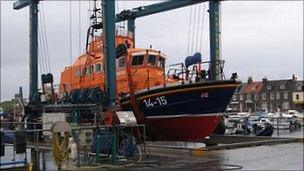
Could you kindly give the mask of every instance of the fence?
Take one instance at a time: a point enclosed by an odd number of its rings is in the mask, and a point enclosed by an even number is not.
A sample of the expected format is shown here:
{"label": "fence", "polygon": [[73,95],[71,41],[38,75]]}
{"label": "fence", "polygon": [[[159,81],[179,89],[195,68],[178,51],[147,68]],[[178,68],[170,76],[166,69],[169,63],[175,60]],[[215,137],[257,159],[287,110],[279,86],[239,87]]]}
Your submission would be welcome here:
{"label": "fence", "polygon": [[[279,117],[257,116],[242,116],[244,117],[236,116],[231,116],[227,118],[225,118],[226,132],[226,133],[231,134],[235,133],[238,134],[251,135],[251,134],[255,135],[258,131],[262,131],[260,130],[266,127],[264,126],[268,123],[273,127],[274,135],[271,136],[275,136],[279,137],[288,133],[293,133],[293,131],[297,130],[302,127],[304,122],[303,118],[291,117]],[[232,132],[235,131],[237,132]]]}
{"label": "fence", "polygon": [[[141,159],[142,155],[146,155],[146,132],[145,125],[137,124],[132,125],[126,125],[104,126],[106,125],[98,126],[79,126],[71,127],[71,136],[74,139],[77,146],[77,158],[74,164],[78,167],[85,165],[99,164],[102,162],[110,162],[114,164],[121,161],[130,162],[136,162]],[[38,170],[42,164],[42,170],[46,170],[45,152],[51,152],[54,154],[51,141],[52,137],[44,135],[45,132],[51,133],[51,129],[35,129],[42,126],[42,124],[53,124],[51,123],[33,123],[1,122],[1,134],[7,137],[0,139],[5,141],[9,135],[12,138],[10,142],[1,143],[1,152],[5,153],[8,146],[12,146],[14,150],[11,150],[13,157],[12,162],[2,162],[5,160],[1,160],[0,167],[14,167],[21,164],[28,165],[28,150],[22,151],[24,159],[16,162],[16,156],[18,149],[17,143],[21,143],[16,141],[16,131],[4,129],[8,124],[14,124],[18,127],[24,127],[23,132],[26,135],[24,147],[26,149],[31,149],[31,163],[33,163],[34,170]],[[130,145],[131,139],[125,138],[132,136],[136,142],[135,146],[133,147],[137,153],[131,158],[128,149],[126,149],[126,145]],[[27,129],[26,124],[31,126],[34,129]],[[91,152],[94,148],[95,152]],[[9,155],[5,155],[0,158],[7,156]],[[107,151],[103,150],[107,148]],[[128,143],[130,144],[123,144]]]}

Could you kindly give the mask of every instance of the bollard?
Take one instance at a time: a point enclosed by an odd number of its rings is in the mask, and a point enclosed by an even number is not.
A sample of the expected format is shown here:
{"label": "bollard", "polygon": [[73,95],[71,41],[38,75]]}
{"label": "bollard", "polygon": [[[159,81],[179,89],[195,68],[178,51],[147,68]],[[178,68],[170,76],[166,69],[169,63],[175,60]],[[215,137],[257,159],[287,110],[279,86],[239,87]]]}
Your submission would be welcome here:
{"label": "bollard", "polygon": [[34,171],[38,170],[36,171],[40,170],[39,156],[39,152],[36,150],[32,148],[31,151],[31,158],[32,162],[31,160],[32,166],[32,170],[36,170]]}
{"label": "bollard", "polygon": [[100,143],[100,136],[97,131],[97,138],[96,142],[97,140],[96,147],[96,156],[95,161],[98,166],[100,163],[99,149]]}
{"label": "bollard", "polygon": [[112,141],[112,155],[111,159],[113,164],[115,164],[116,160],[116,147],[117,149],[116,144],[116,133],[115,129],[116,129],[114,126],[113,130]]}
{"label": "bollard", "polygon": [[20,130],[16,130],[14,134],[15,134],[14,148],[16,153],[17,154],[26,153],[26,131],[21,129]]}
{"label": "bollard", "polygon": [[42,151],[42,157],[41,155],[42,159],[42,169],[43,171],[46,170],[46,166],[45,155],[45,151]]}
{"label": "bollard", "polygon": [[279,118],[277,118],[277,137],[279,137]]}
{"label": "bollard", "polygon": [[5,154],[5,146],[4,133],[3,131],[0,132],[1,136],[1,140],[0,138],[1,143],[0,146],[1,144],[0,151],[0,156],[4,156]]}

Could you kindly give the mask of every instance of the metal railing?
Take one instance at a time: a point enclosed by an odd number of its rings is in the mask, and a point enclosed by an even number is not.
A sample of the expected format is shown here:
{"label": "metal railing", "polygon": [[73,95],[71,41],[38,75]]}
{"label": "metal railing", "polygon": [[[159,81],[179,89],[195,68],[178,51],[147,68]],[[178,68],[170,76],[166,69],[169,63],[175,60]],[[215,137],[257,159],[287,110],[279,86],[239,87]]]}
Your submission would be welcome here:
{"label": "metal railing", "polygon": [[[122,154],[119,153],[119,149],[124,136],[133,134],[137,141],[136,141],[140,148],[140,155],[146,155],[146,129],[144,124],[139,124],[127,125],[122,124],[118,125],[111,125],[81,126],[71,126],[71,134],[75,141],[77,145],[77,153],[78,151],[76,167],[81,167],[79,166],[87,164],[92,160],[92,156],[96,158],[98,156],[102,156],[108,158],[107,161],[114,163],[119,159]],[[16,130],[9,130],[7,129],[3,130],[3,127],[7,124],[15,124],[22,128],[23,126],[27,138],[26,149],[31,149],[36,151],[35,155],[31,157],[31,159],[35,168],[40,168],[40,162],[34,162],[36,161],[40,161],[40,154],[42,159],[42,170],[46,170],[46,162],[43,156],[45,152],[52,152],[52,147],[50,141],[49,141],[51,137],[45,135],[46,132],[51,133],[52,129],[40,129],[44,125],[53,125],[53,123],[43,123],[29,122],[25,123],[15,122],[1,122],[1,131],[5,134],[14,134]],[[80,134],[83,130],[104,131],[108,131],[112,137],[109,141],[110,145],[111,144],[115,143],[115,147],[114,152],[109,150],[107,154],[97,154],[87,151],[92,147],[91,145],[85,146],[80,147]],[[18,164],[28,165],[27,156],[27,152],[25,152],[25,157],[23,161],[12,162],[6,163],[0,162],[0,166],[10,166],[14,167]],[[10,146],[16,147],[15,146],[16,141],[5,143],[5,147]],[[15,148],[12,150],[13,156],[13,161],[16,161],[15,155]],[[30,126],[34,129],[29,129],[25,125]],[[76,137],[72,134],[76,132]]]}
{"label": "metal railing", "polygon": [[[211,67],[211,61],[206,61],[199,63],[195,64],[188,67],[185,66],[184,63],[179,63],[168,66],[170,67],[167,73],[166,78],[167,76],[166,80],[167,82],[169,78],[181,81],[183,83],[186,81],[190,81],[190,82],[194,81],[196,82],[202,80],[207,80],[211,79],[211,75],[212,71],[215,67]],[[220,69],[219,73],[216,73],[220,76],[218,77],[223,80],[226,79],[223,70],[225,61],[223,60],[219,60],[221,61],[217,61],[215,65]]]}
{"label": "metal railing", "polygon": [[[226,133],[231,134],[235,134],[235,133],[239,134],[248,135],[254,135],[260,131],[265,127],[266,122],[270,123],[273,127],[274,132],[272,136],[280,137],[281,136],[286,135],[290,136],[293,132],[299,130],[304,127],[303,122],[304,124],[304,119],[302,118],[290,117],[291,118],[284,117],[280,117],[258,116],[242,116],[244,117],[236,116],[229,116],[227,119],[225,116],[226,132]],[[255,123],[257,127],[254,128]],[[251,117],[256,117],[254,118]],[[249,132],[247,131],[250,130]]]}

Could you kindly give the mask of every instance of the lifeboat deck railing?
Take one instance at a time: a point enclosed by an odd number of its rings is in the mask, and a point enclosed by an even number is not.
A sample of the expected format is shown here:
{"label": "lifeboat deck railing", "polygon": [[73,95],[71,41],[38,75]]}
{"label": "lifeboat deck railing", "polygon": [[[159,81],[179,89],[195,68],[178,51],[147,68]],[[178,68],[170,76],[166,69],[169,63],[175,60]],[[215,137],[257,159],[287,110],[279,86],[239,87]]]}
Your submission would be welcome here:
{"label": "lifeboat deck railing", "polygon": [[[210,72],[211,74],[213,69],[218,67],[211,67],[211,61],[204,61],[206,62],[197,63],[190,66],[186,67],[184,63],[179,63],[168,66],[170,67],[167,72],[166,78],[166,82],[170,82],[170,80],[177,80],[182,82],[183,83],[186,81],[194,82],[211,80],[210,76]],[[225,60],[221,60],[217,61],[215,65],[217,65],[220,70],[216,72],[221,80],[225,80],[226,78],[224,72],[223,72]]]}

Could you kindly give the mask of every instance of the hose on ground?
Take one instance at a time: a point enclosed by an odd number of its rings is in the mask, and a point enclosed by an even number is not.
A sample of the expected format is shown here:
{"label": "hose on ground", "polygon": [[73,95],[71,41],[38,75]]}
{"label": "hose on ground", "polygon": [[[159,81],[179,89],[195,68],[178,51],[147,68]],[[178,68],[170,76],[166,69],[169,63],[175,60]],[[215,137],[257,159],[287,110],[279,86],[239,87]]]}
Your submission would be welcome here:
{"label": "hose on ground", "polygon": [[66,131],[64,137],[62,141],[60,141],[61,137],[60,138],[60,133],[55,133],[52,128],[52,141],[53,155],[55,163],[58,169],[61,169],[61,167],[63,163],[68,161],[69,157],[69,143],[70,133]]}

